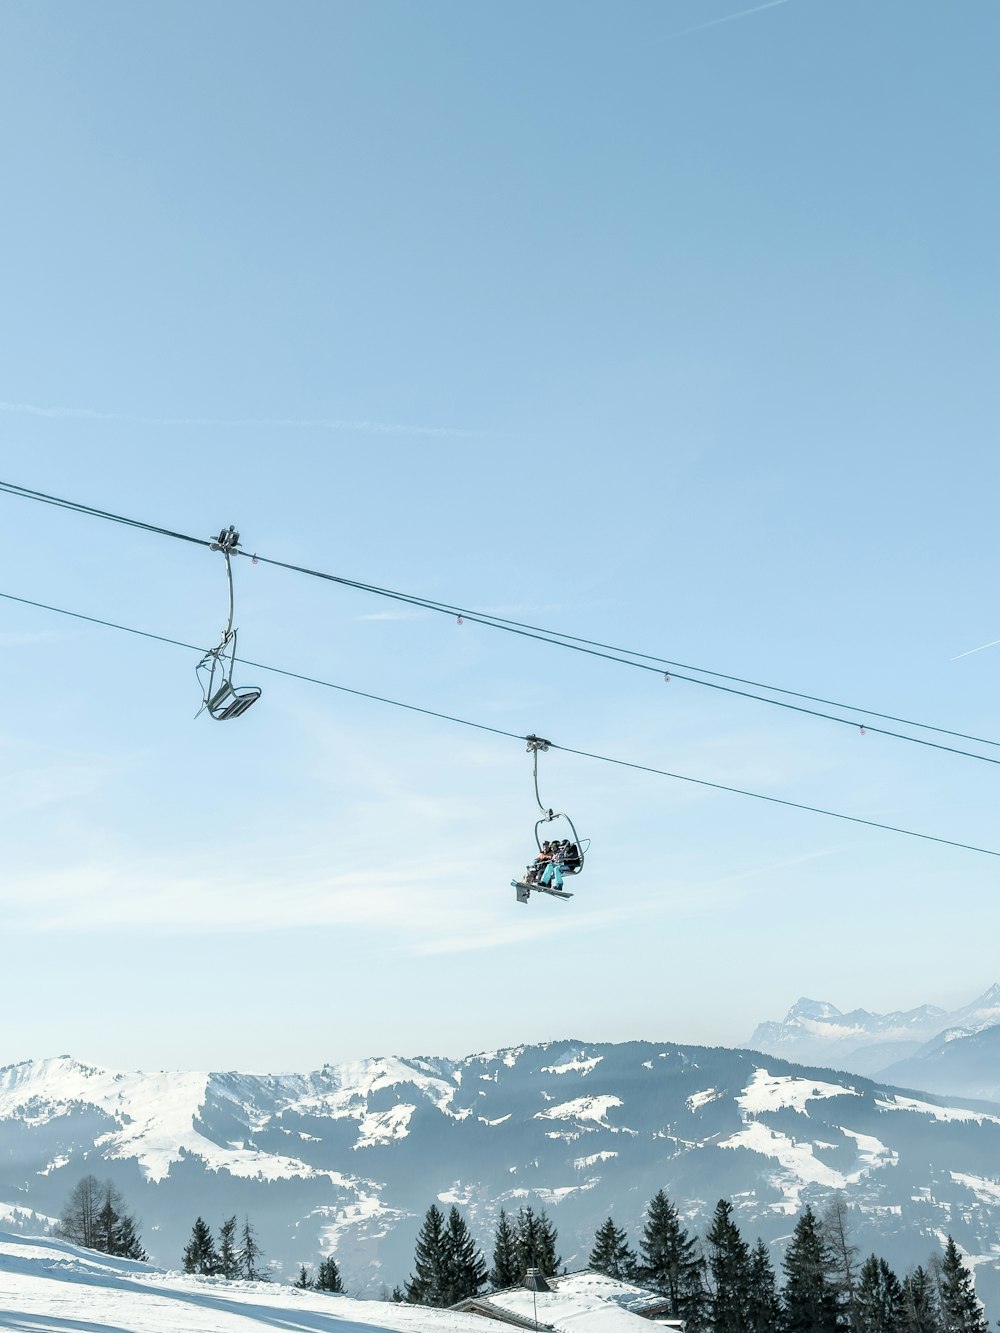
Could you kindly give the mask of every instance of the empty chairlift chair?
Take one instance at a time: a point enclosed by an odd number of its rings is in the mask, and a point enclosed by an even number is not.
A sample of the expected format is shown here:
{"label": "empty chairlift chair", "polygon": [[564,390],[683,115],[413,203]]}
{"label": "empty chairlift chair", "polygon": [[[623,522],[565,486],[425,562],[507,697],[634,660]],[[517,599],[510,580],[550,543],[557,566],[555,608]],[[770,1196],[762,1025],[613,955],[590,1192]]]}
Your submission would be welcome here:
{"label": "empty chairlift chair", "polygon": [[199,714],[205,710],[215,720],[224,721],[242,716],[261,696],[261,688],[254,686],[235,686],[233,680],[236,658],[237,631],[233,628],[234,600],[231,557],[239,545],[239,534],[231,524],[211,544],[211,549],[221,551],[225,557],[228,592],[228,620],[218,647],[207,651],[196,668],[203,696]]}

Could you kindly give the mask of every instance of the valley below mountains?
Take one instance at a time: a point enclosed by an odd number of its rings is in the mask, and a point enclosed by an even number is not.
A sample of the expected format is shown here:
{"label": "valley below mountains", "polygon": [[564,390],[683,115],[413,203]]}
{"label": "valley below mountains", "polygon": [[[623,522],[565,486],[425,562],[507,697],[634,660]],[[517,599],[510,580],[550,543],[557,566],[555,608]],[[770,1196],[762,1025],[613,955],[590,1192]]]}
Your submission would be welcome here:
{"label": "valley below mountains", "polygon": [[975,1266],[978,1291],[995,1317],[1000,1311],[1000,1106],[907,1091],[888,1084],[751,1051],[652,1043],[593,1044],[569,1040],[471,1055],[463,1059],[383,1058],[333,1065],[302,1075],[113,1072],[65,1058],[20,1063],[0,1070],[0,1227],[34,1226],[59,1214],[73,1186],[86,1173],[113,1180],[141,1221],[142,1240],[153,1263],[176,1268],[197,1215],[217,1226],[226,1216],[249,1214],[276,1272],[287,1278],[331,1251],[353,1293],[377,1295],[411,1273],[416,1232],[430,1203],[458,1204],[489,1261],[498,1211],[528,1205],[547,1210],[559,1231],[559,1253],[569,1269],[585,1266],[596,1228],[609,1214],[637,1240],[647,1201],[663,1188],[694,1232],[702,1235],[718,1198],[729,1198],[743,1235],[780,1246],[805,1203],[821,1208],[834,1190],[843,1191],[851,1208],[852,1239],[864,1255],[877,1251],[902,1274],[953,1235]]}

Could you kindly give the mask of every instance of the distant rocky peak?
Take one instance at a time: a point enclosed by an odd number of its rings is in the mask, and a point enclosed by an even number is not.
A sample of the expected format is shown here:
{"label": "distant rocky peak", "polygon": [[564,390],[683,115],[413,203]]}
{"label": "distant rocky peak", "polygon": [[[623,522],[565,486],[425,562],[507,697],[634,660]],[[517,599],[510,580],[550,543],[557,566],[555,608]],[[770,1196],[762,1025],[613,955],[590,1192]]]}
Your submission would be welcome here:
{"label": "distant rocky peak", "polygon": [[828,1020],[842,1017],[841,1011],[828,1002],[815,1000],[805,997],[800,997],[788,1012],[785,1019],[786,1024],[798,1020]]}
{"label": "distant rocky peak", "polygon": [[927,1004],[907,1010],[876,1014],[860,1008],[844,1012],[828,1002],[800,996],[781,1022],[761,1022],[753,1032],[749,1044],[752,1048],[808,1063],[823,1064],[835,1059],[840,1067],[871,1075],[898,1061],[914,1056],[919,1048],[948,1029],[962,1029],[967,1033],[1000,1023],[1000,983],[996,983],[968,1005],[953,1012]]}

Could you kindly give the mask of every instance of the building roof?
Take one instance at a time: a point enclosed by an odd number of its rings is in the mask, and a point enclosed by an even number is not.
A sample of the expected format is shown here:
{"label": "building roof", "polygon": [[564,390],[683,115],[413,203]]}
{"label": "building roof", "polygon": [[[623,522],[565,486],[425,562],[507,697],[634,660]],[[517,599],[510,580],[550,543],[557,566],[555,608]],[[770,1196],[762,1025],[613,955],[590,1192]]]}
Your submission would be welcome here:
{"label": "building roof", "polygon": [[669,1303],[661,1294],[633,1283],[617,1280],[591,1269],[548,1278],[549,1291],[533,1292],[524,1285],[506,1289],[459,1303],[454,1309],[484,1315],[519,1327],[534,1329],[536,1317],[538,1326],[560,1333],[649,1333],[647,1321],[666,1312]]}

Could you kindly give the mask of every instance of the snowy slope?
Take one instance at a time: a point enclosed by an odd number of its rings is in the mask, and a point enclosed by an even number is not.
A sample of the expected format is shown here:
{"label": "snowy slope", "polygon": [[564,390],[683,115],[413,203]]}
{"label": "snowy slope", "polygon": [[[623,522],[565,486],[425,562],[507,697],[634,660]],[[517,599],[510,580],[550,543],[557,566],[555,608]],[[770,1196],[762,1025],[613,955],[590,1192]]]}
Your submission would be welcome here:
{"label": "snowy slope", "polygon": [[483,1320],[472,1316],[312,1292],[276,1284],[235,1282],[187,1276],[101,1255],[49,1238],[37,1239],[0,1232],[0,1329],[52,1333],[202,1333],[272,1333],[276,1327],[291,1333],[454,1333],[483,1333]]}

